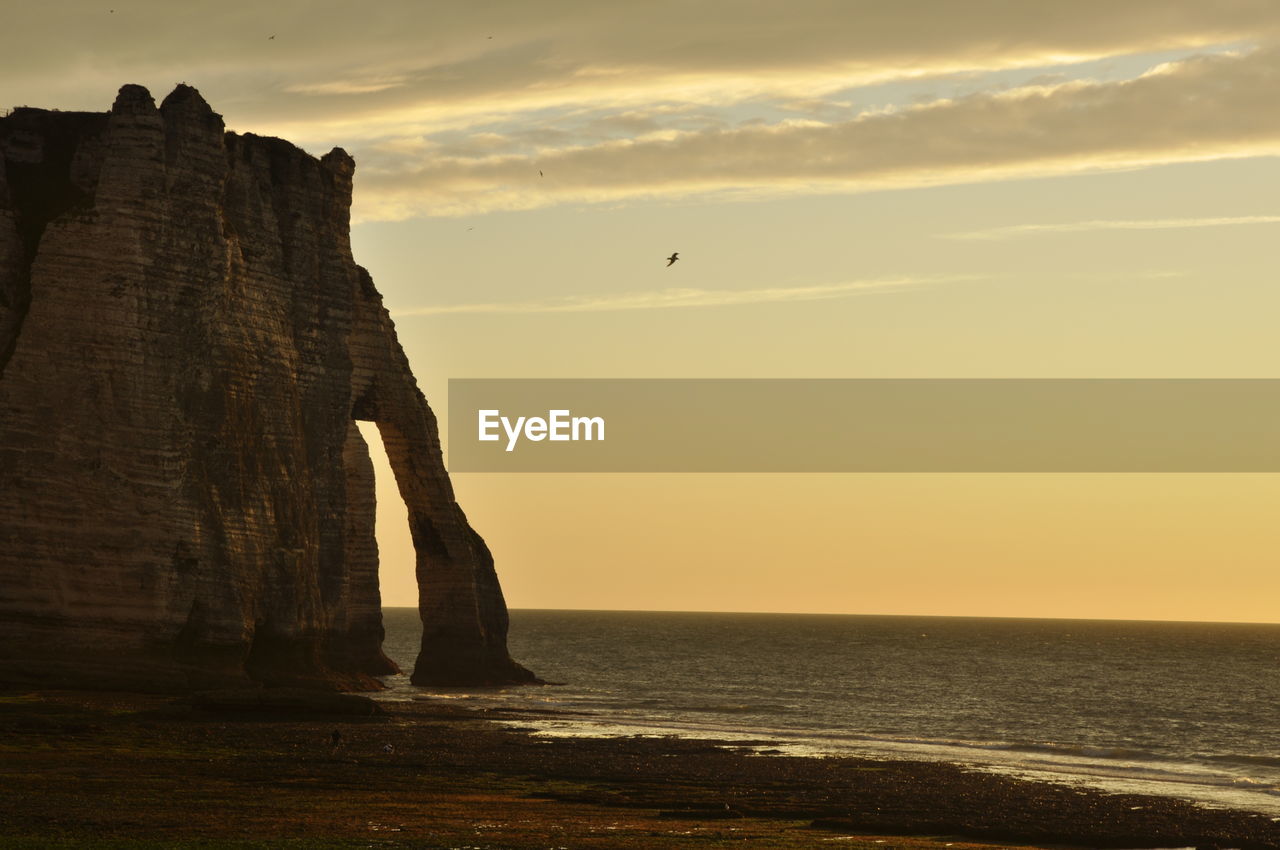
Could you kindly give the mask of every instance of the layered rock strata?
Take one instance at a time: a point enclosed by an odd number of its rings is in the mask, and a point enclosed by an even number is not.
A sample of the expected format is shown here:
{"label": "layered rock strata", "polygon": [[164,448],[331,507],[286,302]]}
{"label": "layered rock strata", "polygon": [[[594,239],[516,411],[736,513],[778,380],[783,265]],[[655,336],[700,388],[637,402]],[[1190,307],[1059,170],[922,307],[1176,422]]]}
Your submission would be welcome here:
{"label": "layered rock strata", "polygon": [[418,388],[377,290],[350,254],[349,218],[354,162],[339,148],[317,159],[283,140],[231,133],[194,89],[179,85],[158,108],[145,88],[124,86],[109,114],[17,109],[0,120],[0,650],[0,679],[154,689],[203,688],[256,682],[353,688],[378,686],[371,677],[396,670],[382,652],[372,466],[354,420],[376,422],[409,511],[425,632],[412,680],[442,685],[533,681],[506,651],[507,611],[488,550],[457,504],[443,463],[435,418]]}

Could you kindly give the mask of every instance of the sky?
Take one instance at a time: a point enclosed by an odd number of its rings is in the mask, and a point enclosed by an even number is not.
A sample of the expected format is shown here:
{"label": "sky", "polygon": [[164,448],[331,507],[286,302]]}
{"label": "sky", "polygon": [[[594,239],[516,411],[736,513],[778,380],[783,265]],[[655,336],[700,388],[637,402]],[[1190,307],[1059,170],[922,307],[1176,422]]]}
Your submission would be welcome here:
{"label": "sky", "polygon": [[[106,111],[122,83],[146,84],[158,100],[180,81],[196,86],[233,131],[282,136],[318,156],[338,145],[356,157],[352,247],[384,295],[420,385],[443,420],[448,378],[1280,377],[1274,324],[1280,311],[1275,243],[1280,233],[1280,6],[1269,0],[1041,0],[792,0],[781,2],[470,2],[278,3],[105,1],[13,4],[0,31],[0,104]],[[488,474],[454,474],[459,502],[491,547],[511,607],[1280,621],[1280,477],[1273,475],[826,475]],[[417,604],[406,520],[384,459],[377,455],[384,603]]]}

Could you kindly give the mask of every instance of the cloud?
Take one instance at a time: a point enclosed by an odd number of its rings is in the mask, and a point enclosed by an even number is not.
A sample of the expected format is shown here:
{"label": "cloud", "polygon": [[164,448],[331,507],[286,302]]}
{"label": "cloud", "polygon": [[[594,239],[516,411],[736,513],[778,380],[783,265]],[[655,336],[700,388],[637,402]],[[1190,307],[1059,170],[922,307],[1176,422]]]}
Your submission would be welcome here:
{"label": "cloud", "polygon": [[[1082,81],[1025,87],[867,113],[845,121],[784,121],[767,124],[674,131],[661,138],[615,140],[538,153],[536,169],[527,155],[432,158],[357,177],[357,209],[361,219],[398,218],[421,214],[454,214],[639,198],[711,195],[846,192],[1058,174],[1220,158],[1280,154],[1280,112],[1274,108],[1274,95],[1280,82],[1280,49],[1266,48],[1243,54],[1197,55],[1133,79],[1100,83]],[[540,167],[548,179],[529,179]]]}
{"label": "cloud", "polygon": [[1052,224],[1031,224],[1006,226],[970,231],[941,234],[942,238],[961,240],[1000,240],[1044,233],[1072,233],[1105,230],[1147,230],[1213,227],[1280,223],[1280,215],[1257,215],[1251,216],[1131,220],[1093,220]]}
{"label": "cloud", "polygon": [[346,80],[338,80],[322,83],[294,84],[286,87],[285,92],[317,95],[346,94],[366,94],[384,91],[404,85],[406,79],[402,76],[393,77]]}
{"label": "cloud", "polygon": [[387,0],[359,8],[332,0],[281,0],[270,5],[237,0],[134,0],[111,13],[90,0],[10,4],[0,36],[0,76],[12,98],[63,109],[103,109],[122,82],[146,83],[161,97],[178,79],[193,83],[237,128],[317,141],[317,147],[345,144],[418,121],[425,125],[583,103],[640,104],[666,100],[717,102],[762,95],[812,98],[857,84],[973,70],[1045,66],[1093,58],[1272,38],[1280,28],[1280,9],[1256,0],[1060,0],[1015,4],[1002,0],[968,0],[963,6],[931,0],[871,4],[824,0],[718,4],[665,0],[637,3],[592,3],[581,0],[488,0],[484,3]]}
{"label": "cloud", "polygon": [[677,288],[599,296],[578,296],[542,301],[481,303],[429,306],[392,310],[395,318],[457,314],[509,314],[586,313],[698,307],[709,307],[822,300],[848,297],[859,294],[919,285],[976,280],[975,276],[948,276],[905,277],[859,280],[806,286],[732,290],[712,290],[689,288]]}
{"label": "cloud", "polygon": [[[362,7],[358,15],[337,0],[281,0],[270,5],[237,0],[135,0],[111,13],[88,0],[14,4],[0,30],[0,76],[12,101],[65,109],[106,109],[121,82],[142,82],[160,99],[180,79],[197,86],[232,129],[285,137],[317,153],[340,144],[357,157],[357,214],[367,220],[651,198],[863,191],[1269,152],[1275,149],[1274,52],[1177,63],[1128,83],[1058,82],[1063,68],[1089,60],[1115,60],[1126,67],[1137,57],[1275,43],[1280,36],[1280,6],[1259,0],[1055,0],[1011,5],[1007,0],[906,0],[874,4],[826,0],[716,4],[655,0],[644,4],[509,0],[422,2],[391,0]],[[1038,85],[1019,88],[1009,69],[1023,69]],[[913,100],[927,90],[951,94],[926,103]],[[548,179],[529,183],[540,167]]]}

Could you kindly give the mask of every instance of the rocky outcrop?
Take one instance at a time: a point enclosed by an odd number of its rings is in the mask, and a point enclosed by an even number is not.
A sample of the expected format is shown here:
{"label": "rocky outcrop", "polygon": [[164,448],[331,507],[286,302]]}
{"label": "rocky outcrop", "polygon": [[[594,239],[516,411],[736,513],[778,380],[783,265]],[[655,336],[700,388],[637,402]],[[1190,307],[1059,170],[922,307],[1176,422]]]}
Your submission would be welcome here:
{"label": "rocky outcrop", "polygon": [[382,653],[372,468],[354,419],[377,422],[412,522],[425,635],[412,679],[420,683],[503,683],[533,680],[506,652],[507,613],[490,554],[457,504],[443,464],[435,417],[417,387],[380,296],[351,255],[348,228],[354,161],[338,148],[318,160],[282,140],[230,133],[194,89],[179,85],[158,108],[145,88],[125,85],[109,114],[18,109],[0,120],[0,511],[0,679],[151,688],[228,687],[250,682],[376,688],[373,677],[396,669]]}

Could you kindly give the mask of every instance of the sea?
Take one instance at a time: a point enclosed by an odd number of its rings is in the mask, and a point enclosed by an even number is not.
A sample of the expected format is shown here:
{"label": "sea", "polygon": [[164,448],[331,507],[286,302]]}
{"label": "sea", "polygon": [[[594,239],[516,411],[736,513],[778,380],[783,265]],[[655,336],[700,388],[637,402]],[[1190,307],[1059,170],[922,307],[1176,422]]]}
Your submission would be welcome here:
{"label": "sea", "polygon": [[[1280,816],[1280,625],[929,617],[533,610],[512,610],[508,644],[512,657],[555,685],[472,690],[414,687],[405,675],[386,677],[382,700],[447,700],[477,707],[525,710],[517,725],[551,736],[681,736],[735,741],[765,754],[848,755],[887,759],[944,760],[994,772],[1120,792],[1170,795],[1209,806],[1245,809]],[[410,672],[422,633],[416,608],[384,609],[385,652]]]}

